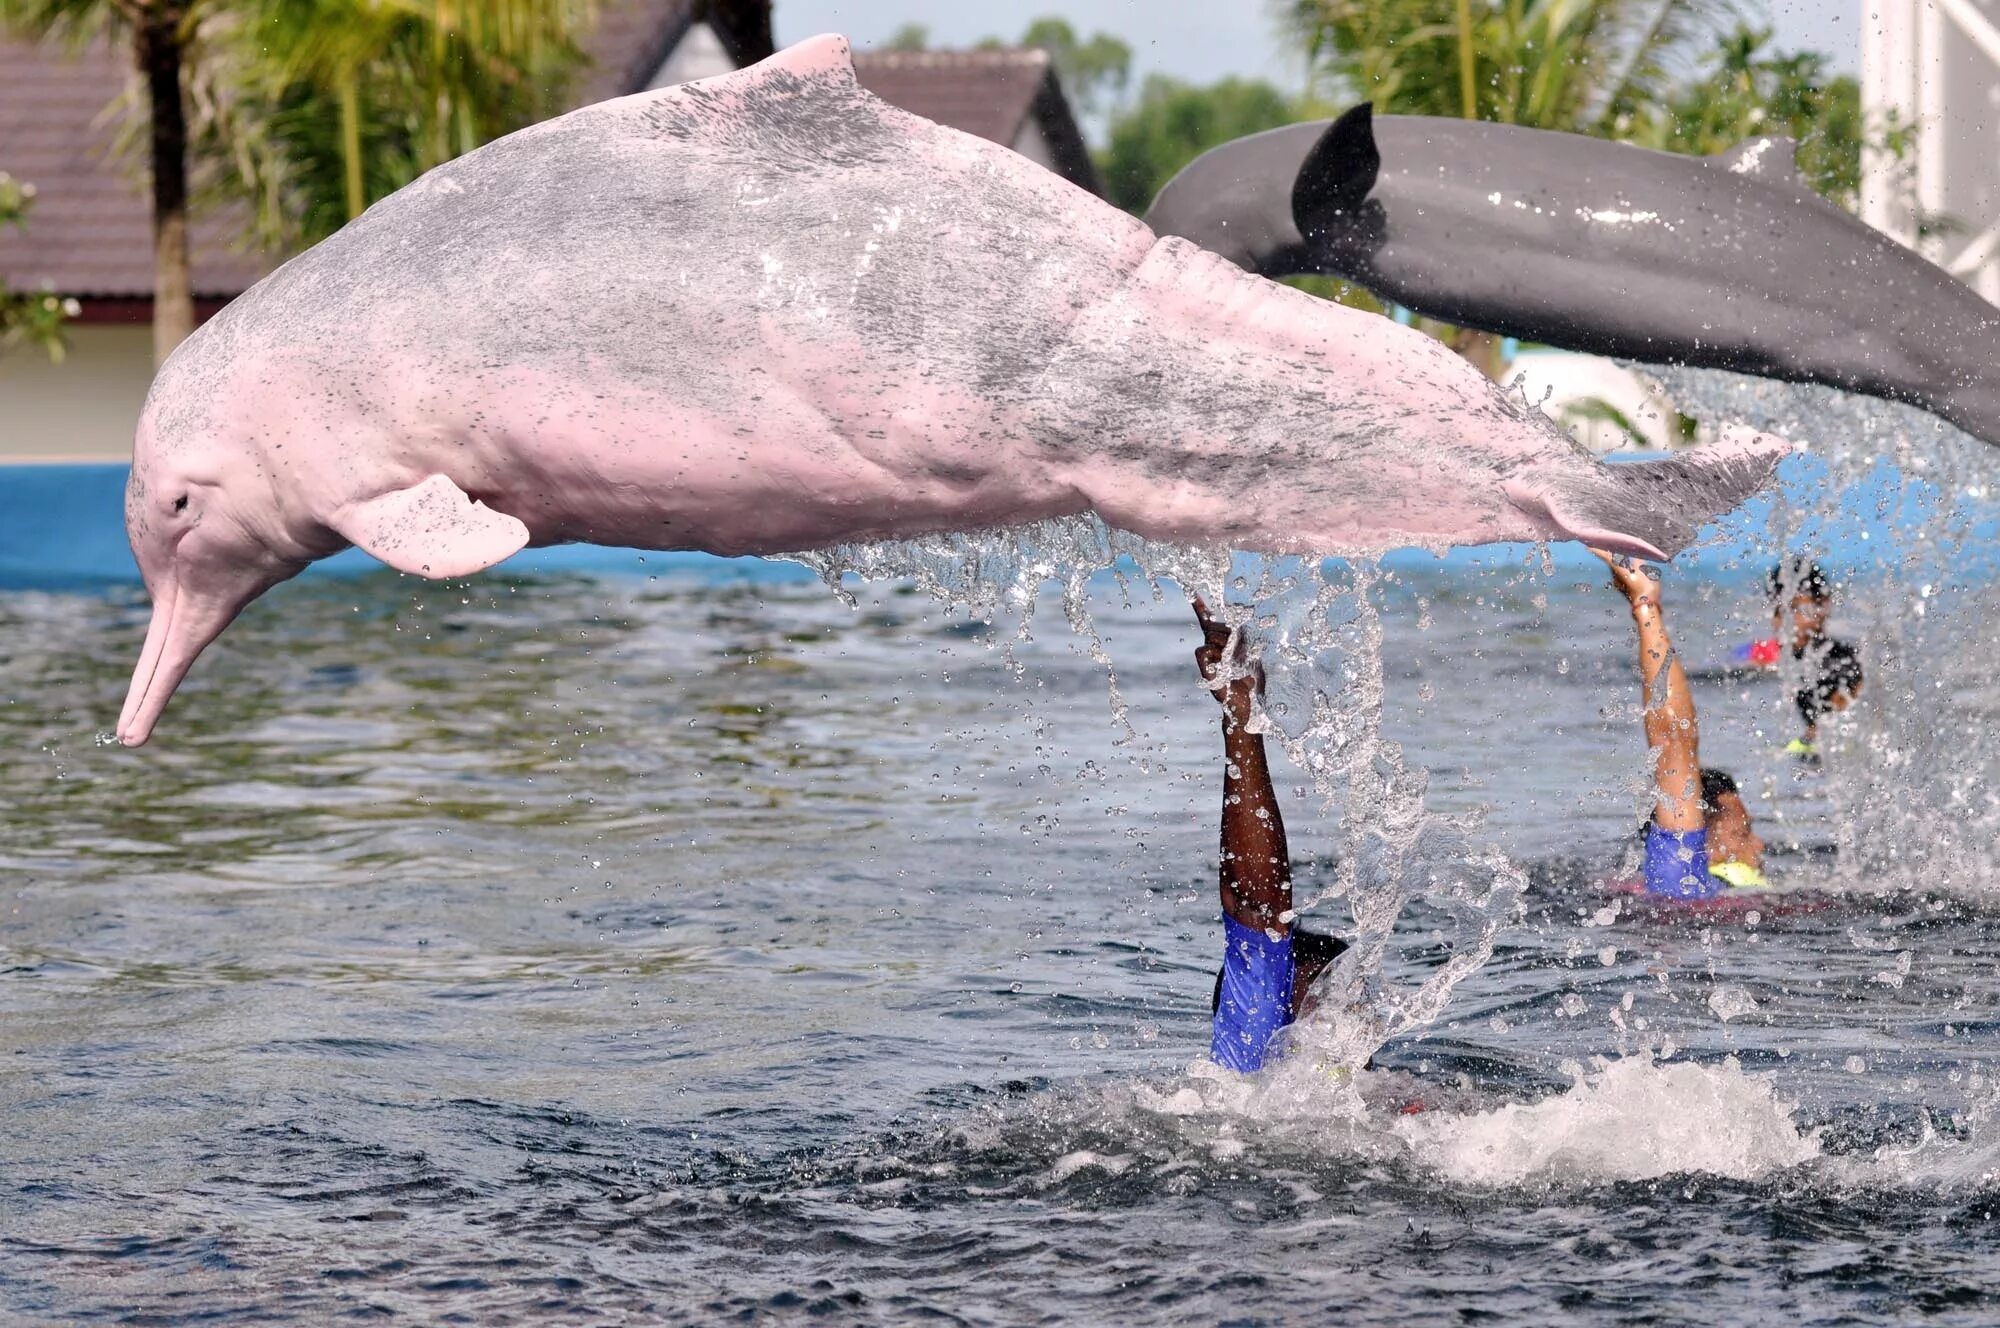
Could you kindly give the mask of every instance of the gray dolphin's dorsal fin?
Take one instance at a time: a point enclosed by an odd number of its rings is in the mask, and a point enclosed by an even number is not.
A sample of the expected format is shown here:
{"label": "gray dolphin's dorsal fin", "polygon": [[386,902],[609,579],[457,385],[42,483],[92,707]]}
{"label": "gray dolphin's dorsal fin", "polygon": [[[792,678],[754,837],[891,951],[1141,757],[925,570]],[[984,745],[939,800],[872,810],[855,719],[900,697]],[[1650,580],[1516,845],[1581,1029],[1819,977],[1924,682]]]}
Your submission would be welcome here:
{"label": "gray dolphin's dorsal fin", "polygon": [[1711,160],[1731,173],[1774,181],[1799,179],[1796,157],[1799,145],[1795,139],[1779,136],[1763,136],[1749,139],[1713,156]]}
{"label": "gray dolphin's dorsal fin", "polygon": [[1302,236],[1310,237],[1326,228],[1335,217],[1355,210],[1375,186],[1381,164],[1372,124],[1372,103],[1363,102],[1349,109],[1330,124],[1304,158],[1293,186],[1291,205],[1294,221]]}

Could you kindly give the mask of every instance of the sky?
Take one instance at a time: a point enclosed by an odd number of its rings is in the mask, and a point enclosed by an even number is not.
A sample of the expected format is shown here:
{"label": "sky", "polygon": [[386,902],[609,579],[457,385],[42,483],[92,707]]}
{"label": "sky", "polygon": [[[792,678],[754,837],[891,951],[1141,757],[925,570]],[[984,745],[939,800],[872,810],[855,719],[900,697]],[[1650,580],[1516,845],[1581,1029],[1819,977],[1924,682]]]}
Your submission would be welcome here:
{"label": "sky", "polygon": [[[1133,46],[1135,82],[1156,71],[1203,84],[1232,74],[1262,78],[1297,89],[1304,74],[1297,60],[1281,54],[1265,0],[775,0],[776,35],[781,45],[823,32],[841,32],[861,47],[878,43],[907,22],[925,24],[935,46],[965,46],[991,34],[1016,39],[1032,19],[1049,13],[1064,16],[1084,35],[1104,29]],[[1864,0],[1765,0],[1781,47],[1820,49],[1835,57],[1837,69],[1852,73],[1858,69],[1857,23]]]}

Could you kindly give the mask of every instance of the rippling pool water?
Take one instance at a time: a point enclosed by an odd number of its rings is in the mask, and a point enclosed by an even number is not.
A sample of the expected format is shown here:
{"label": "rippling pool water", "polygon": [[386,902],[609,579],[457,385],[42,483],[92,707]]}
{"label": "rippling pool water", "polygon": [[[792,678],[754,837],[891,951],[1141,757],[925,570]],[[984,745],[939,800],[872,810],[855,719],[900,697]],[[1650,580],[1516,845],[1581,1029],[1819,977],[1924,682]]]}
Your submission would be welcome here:
{"label": "rippling pool water", "polygon": [[[1789,885],[1829,887],[1732,921],[1610,906],[1603,888],[1638,819],[1641,750],[1626,617],[1590,574],[1403,575],[1387,596],[1391,728],[1445,810],[1490,807],[1490,834],[1533,872],[1529,909],[1428,1035],[1391,1044],[1364,1085],[1366,1119],[1336,1117],[1309,1088],[1257,1096],[1201,1072],[1218,935],[1213,877],[1219,776],[1215,707],[1196,687],[1185,606],[1101,596],[1097,613],[1140,739],[1120,744],[1101,671],[1057,625],[1011,652],[917,596],[882,589],[851,612],[815,583],[718,577],[502,580],[439,588],[388,577],[296,583],[260,601],[200,664],[148,750],[102,746],[144,624],[138,597],[0,593],[0,1321],[321,1322],[1180,1322],[1990,1322],[1999,1285],[2000,1123],[1993,1122],[1994,907],[1977,882],[1853,881],[1826,852],[1829,780],[1776,756],[1791,722],[1772,684],[1700,681],[1705,753],[1743,777]],[[1699,662],[1756,632],[1754,586],[1673,587],[1682,648]],[[1309,798],[1287,800],[1303,888],[1325,873],[1328,834]],[[1993,702],[1973,672],[1934,702],[1939,728],[1990,724]],[[1405,918],[1400,963],[1435,959],[1436,919]]]}

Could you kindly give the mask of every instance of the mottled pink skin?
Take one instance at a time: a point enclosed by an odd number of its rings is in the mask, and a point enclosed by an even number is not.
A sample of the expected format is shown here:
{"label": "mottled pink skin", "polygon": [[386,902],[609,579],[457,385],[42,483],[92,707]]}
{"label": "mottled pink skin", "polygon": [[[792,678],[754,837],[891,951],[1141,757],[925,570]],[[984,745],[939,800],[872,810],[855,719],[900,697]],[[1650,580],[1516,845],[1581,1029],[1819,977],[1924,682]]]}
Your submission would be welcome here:
{"label": "mottled pink skin", "polygon": [[1651,476],[1613,475],[1427,336],[1266,282],[1180,240],[1157,241],[1141,224],[1008,151],[894,110],[857,88],[842,40],[822,37],[735,76],[590,107],[499,141],[427,175],[263,282],[190,339],[160,373],[139,428],[127,522],[156,610],[118,735],[142,743],[191,661],[256,593],[351,543],[418,575],[467,575],[527,545],[573,541],[730,554],[779,553],[867,539],[1022,523],[1086,511],[1147,536],[1276,552],[1322,553],[1576,535],[1655,555],[1760,484],[1782,445],[1755,439]]}
{"label": "mottled pink skin", "polygon": [[[1229,429],[1191,427],[1201,414],[1169,396],[1161,413],[1189,422],[1168,434],[1169,420],[1147,421],[1133,441],[1148,441],[1168,459],[1154,483],[1138,489],[1129,484],[1130,467],[1101,452],[1071,470],[1076,484],[1108,522],[1157,539],[1230,545],[1264,552],[1335,554],[1378,552],[1396,546],[1567,538],[1566,530],[1542,513],[1524,510],[1502,494],[1498,479],[1542,465],[1574,466],[1574,450],[1555,439],[1541,416],[1515,410],[1489,382],[1438,341],[1394,324],[1243,273],[1232,264],[1181,240],[1159,240],[1120,290],[1084,315],[1072,335],[1076,351],[1109,364],[1136,361],[1179,365],[1189,385],[1220,379],[1263,406],[1305,394],[1309,399],[1307,418],[1239,420]],[[1264,473],[1235,494],[1189,476],[1205,462],[1239,471],[1246,442],[1265,463]],[[1311,429],[1313,406],[1340,424]]]}
{"label": "mottled pink skin", "polygon": [[[321,511],[442,473],[487,506],[520,519],[533,546],[575,542],[658,549],[698,549],[725,555],[783,553],[851,539],[998,525],[1084,510],[1088,504],[1062,478],[1010,463],[1014,453],[939,439],[932,421],[976,410],[976,401],[920,382],[884,384],[855,369],[866,361],[858,347],[849,366],[806,355],[764,374],[760,400],[735,415],[703,411],[672,395],[604,377],[579,393],[577,381],[516,367],[488,377],[477,393],[443,394],[398,377],[385,365],[374,421],[329,417],[307,400],[312,374],[303,366],[265,369],[263,381],[240,397],[301,455],[283,464],[288,494],[320,497]],[[789,446],[752,458],[745,450],[748,429],[787,438]],[[335,536],[309,557],[337,551],[348,542]],[[749,375],[756,367],[730,364],[718,372]],[[823,391],[823,405],[805,394]]]}

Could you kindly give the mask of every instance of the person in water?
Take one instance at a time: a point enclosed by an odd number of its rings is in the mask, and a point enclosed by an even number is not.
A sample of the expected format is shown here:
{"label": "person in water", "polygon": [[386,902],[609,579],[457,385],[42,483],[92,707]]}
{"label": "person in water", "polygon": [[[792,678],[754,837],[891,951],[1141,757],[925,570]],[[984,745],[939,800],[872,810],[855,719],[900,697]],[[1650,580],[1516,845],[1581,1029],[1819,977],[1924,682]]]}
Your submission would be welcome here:
{"label": "person in water", "polygon": [[[1261,668],[1242,669],[1243,644],[1239,633],[1233,669],[1223,669],[1231,631],[1213,620],[1199,598],[1193,604],[1204,638],[1195,655],[1202,675],[1222,706],[1225,765],[1222,807],[1219,882],[1225,941],[1224,962],[1213,993],[1212,1059],[1228,1069],[1249,1073],[1263,1067],[1273,1037],[1307,1007],[1306,995],[1317,975],[1347,947],[1340,939],[1299,926],[1292,918],[1293,900],[1288,843],[1262,736],[1249,730],[1253,702],[1262,685]],[[1223,680],[1226,672],[1245,675]]]}
{"label": "person in water", "polygon": [[1773,568],[1769,578],[1774,638],[1783,641],[1787,614],[1791,621],[1791,657],[1804,666],[1805,680],[1794,696],[1794,704],[1803,722],[1803,733],[1786,746],[1787,752],[1808,760],[1817,758],[1818,721],[1825,714],[1846,709],[1860,692],[1864,679],[1860,656],[1852,644],[1829,637],[1826,630],[1832,613],[1832,596],[1829,581],[1816,561],[1794,557]]}
{"label": "person in water", "polygon": [[1688,900],[1713,898],[1731,887],[1759,888],[1765,885],[1762,869],[1765,848],[1734,779],[1725,772],[1700,765],[1697,713],[1686,677],[1667,630],[1659,570],[1623,556],[1591,550],[1611,567],[1614,585],[1626,598],[1634,621],[1642,679],[1643,723],[1648,746],[1656,755],[1653,811],[1644,829],[1644,891],[1651,895]]}

